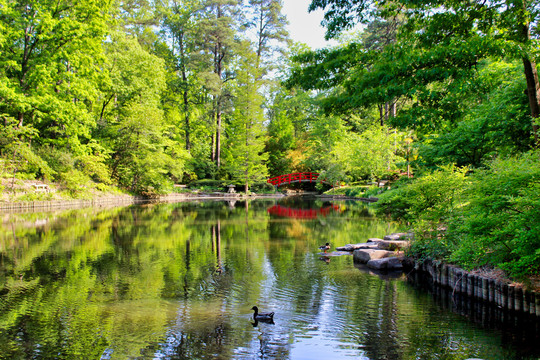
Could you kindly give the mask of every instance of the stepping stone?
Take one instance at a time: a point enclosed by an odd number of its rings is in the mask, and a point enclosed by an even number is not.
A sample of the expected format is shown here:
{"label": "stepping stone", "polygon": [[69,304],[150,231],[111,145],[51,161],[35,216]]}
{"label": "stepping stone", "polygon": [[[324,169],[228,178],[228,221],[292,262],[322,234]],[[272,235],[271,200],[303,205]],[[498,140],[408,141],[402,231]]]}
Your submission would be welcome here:
{"label": "stepping stone", "polygon": [[367,263],[371,260],[373,260],[385,258],[394,254],[393,252],[384,250],[368,249],[362,249],[358,250],[353,251],[353,260],[354,262],[363,263]]}
{"label": "stepping stone", "polygon": [[395,250],[400,250],[409,246],[410,243],[408,241],[404,241],[396,240],[394,241],[384,240],[377,243],[377,246],[379,249],[392,251]]}
{"label": "stepping stone", "polygon": [[344,246],[340,247],[336,247],[336,250],[341,251],[347,251],[351,252],[358,249],[376,249],[378,244],[374,243],[359,243],[357,244],[348,244]]}
{"label": "stepping stone", "polygon": [[404,267],[403,266],[399,258],[393,257],[389,257],[387,258],[377,259],[368,261],[367,266],[370,268],[377,270],[400,270]]}

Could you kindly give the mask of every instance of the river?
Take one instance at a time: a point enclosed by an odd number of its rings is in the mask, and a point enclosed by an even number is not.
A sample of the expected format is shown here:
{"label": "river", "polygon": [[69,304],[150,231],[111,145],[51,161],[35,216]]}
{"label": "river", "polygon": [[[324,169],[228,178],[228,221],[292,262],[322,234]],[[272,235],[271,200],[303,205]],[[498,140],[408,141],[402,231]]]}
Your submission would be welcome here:
{"label": "river", "polygon": [[[403,274],[375,274],[354,264],[351,255],[334,256],[333,247],[325,255],[317,248],[329,241],[334,246],[360,242],[399,230],[399,225],[372,216],[369,206],[359,202],[331,202],[286,198],[281,200],[231,201],[203,201],[34,213],[3,213],[0,243],[0,359],[393,359],[538,359],[540,352],[535,346],[523,346],[523,336],[514,336],[502,326],[485,326],[443,304],[427,290],[409,283]],[[253,322],[251,308],[254,304],[264,311],[275,311],[274,323]]]}

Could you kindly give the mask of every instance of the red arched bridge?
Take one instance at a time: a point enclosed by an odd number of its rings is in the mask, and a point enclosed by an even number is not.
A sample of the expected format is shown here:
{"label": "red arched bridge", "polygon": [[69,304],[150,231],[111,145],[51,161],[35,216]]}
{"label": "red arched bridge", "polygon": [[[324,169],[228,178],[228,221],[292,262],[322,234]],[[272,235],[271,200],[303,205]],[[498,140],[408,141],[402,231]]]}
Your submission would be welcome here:
{"label": "red arched bridge", "polygon": [[311,172],[302,172],[300,173],[293,173],[282,175],[268,179],[267,182],[275,186],[279,186],[285,184],[289,184],[299,182],[320,182],[328,184],[332,186],[334,185],[330,183],[325,179],[319,180],[319,173]]}

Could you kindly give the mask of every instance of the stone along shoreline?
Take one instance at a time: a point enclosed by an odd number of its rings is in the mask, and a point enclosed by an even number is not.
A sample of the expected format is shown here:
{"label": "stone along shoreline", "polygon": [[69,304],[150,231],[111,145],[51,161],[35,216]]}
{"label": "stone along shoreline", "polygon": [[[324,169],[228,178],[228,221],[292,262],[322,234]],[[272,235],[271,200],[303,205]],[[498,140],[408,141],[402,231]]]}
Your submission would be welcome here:
{"label": "stone along shoreline", "polygon": [[339,251],[352,252],[355,263],[365,264],[373,270],[384,270],[388,271],[403,270],[410,274],[414,272],[418,272],[428,276],[434,284],[450,290],[453,295],[459,295],[484,302],[505,310],[540,317],[540,293],[517,284],[512,283],[508,280],[497,279],[467,271],[456,266],[430,260],[419,262],[404,255],[403,250],[408,246],[413,235],[409,233],[396,233],[386,236],[382,239],[370,238],[366,243],[350,244],[335,248]]}

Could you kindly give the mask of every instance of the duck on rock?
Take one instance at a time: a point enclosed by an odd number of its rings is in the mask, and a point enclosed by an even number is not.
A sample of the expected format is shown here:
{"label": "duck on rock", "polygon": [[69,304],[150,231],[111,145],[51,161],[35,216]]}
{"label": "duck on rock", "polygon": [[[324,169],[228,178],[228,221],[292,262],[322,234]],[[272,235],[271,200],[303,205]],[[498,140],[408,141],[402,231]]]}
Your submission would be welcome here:
{"label": "duck on rock", "polygon": [[327,242],[326,244],[319,247],[319,249],[324,251],[326,254],[326,251],[330,249],[331,246],[330,243]]}
{"label": "duck on rock", "polygon": [[273,320],[274,312],[264,313],[260,313],[258,312],[258,308],[257,306],[253,306],[251,310],[255,311],[254,312],[253,317],[255,321],[268,322],[272,322]]}

